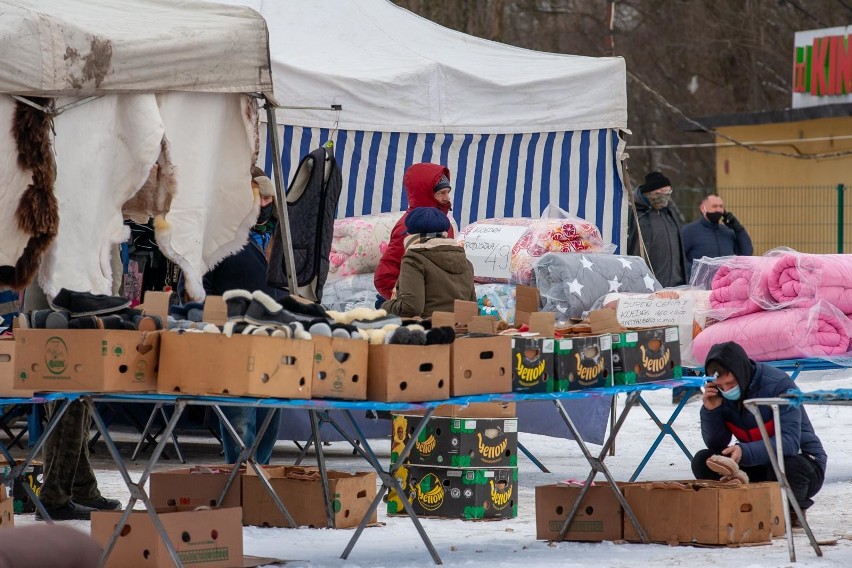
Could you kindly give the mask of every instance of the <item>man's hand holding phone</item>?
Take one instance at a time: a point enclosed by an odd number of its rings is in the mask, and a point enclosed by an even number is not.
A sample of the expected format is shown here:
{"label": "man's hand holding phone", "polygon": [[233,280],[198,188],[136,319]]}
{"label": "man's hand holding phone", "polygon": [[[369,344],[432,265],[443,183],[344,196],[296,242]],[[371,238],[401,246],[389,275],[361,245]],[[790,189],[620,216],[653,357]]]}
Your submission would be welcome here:
{"label": "man's hand holding phone", "polygon": [[715,382],[710,381],[705,385],[702,400],[704,407],[708,410],[713,410],[721,406],[722,402],[722,397],[719,388]]}

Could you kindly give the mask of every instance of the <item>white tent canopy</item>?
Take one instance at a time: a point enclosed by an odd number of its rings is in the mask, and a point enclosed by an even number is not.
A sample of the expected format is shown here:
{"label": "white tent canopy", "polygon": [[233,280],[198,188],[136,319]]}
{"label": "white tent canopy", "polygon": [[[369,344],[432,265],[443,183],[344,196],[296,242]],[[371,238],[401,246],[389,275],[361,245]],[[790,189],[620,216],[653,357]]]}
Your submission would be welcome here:
{"label": "white tent canopy", "polygon": [[263,92],[271,94],[272,83],[265,21],[256,13],[245,8],[201,2],[176,2],[169,0],[136,0],[129,2],[110,0],[0,0],[0,53],[4,62],[0,67],[0,93],[46,96],[85,96],[111,93],[177,91],[234,93]]}
{"label": "white tent canopy", "polygon": [[489,41],[447,29],[383,0],[301,0],[295,3],[270,0],[224,0],[229,3],[247,5],[260,12],[268,22],[276,93],[287,123],[311,127],[329,127],[331,113],[300,108],[340,104],[339,129],[392,132],[509,133],[569,131],[627,127],[626,66],[622,58],[597,58],[536,52]]}

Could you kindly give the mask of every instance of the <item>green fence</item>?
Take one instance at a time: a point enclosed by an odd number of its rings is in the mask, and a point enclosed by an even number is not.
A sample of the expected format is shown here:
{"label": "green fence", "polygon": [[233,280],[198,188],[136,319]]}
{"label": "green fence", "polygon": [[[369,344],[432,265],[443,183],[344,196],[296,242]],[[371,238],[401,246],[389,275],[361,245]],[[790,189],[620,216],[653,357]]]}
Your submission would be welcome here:
{"label": "green fence", "polygon": [[759,255],[773,248],[784,246],[803,252],[822,254],[852,252],[852,227],[845,226],[852,221],[852,198],[846,200],[845,191],[848,186],[844,184],[813,186],[775,186],[733,187],[721,188],[717,191],[704,188],[676,189],[673,196],[686,222],[694,221],[699,215],[699,205],[705,196],[715,192],[723,199],[726,209],[730,211],[742,222],[752,239],[755,254]]}

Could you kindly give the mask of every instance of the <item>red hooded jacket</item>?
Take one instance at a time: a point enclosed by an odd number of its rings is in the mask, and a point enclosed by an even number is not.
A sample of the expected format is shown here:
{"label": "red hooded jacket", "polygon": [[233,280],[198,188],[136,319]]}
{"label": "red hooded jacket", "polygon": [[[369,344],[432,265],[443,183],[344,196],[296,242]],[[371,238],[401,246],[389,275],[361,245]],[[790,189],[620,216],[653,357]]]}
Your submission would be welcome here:
{"label": "red hooded jacket", "polygon": [[[417,163],[409,167],[404,174],[403,185],[408,195],[408,209],[395,225],[392,230],[387,249],[384,252],[375,273],[374,282],[377,291],[384,299],[390,299],[399,276],[401,261],[405,252],[404,240],[407,235],[405,221],[409,212],[418,207],[435,207],[441,209],[445,214],[449,212],[450,208],[449,204],[442,206],[434,198],[434,187],[440,180],[442,175],[450,179],[450,173],[447,167],[431,163]],[[452,226],[447,236],[454,237]]]}

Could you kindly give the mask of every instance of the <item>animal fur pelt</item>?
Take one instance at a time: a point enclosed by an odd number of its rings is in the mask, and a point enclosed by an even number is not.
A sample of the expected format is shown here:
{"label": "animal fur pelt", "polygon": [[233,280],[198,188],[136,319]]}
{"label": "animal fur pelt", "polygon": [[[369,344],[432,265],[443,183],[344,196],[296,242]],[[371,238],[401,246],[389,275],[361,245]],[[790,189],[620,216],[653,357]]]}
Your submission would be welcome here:
{"label": "animal fur pelt", "polygon": [[150,218],[165,214],[169,210],[176,185],[174,167],[172,163],[168,141],[164,137],[161,142],[161,150],[157,161],[151,169],[149,175],[142,188],[121,207],[124,217],[137,223],[146,224]]}
{"label": "animal fur pelt", "polygon": [[239,251],[247,243],[249,230],[256,221],[259,209],[259,200],[256,190],[252,189],[250,172],[257,145],[257,124],[246,124],[250,120],[256,120],[257,112],[249,107],[257,103],[251,98],[241,95],[172,92],[156,95],[170,150],[171,164],[174,168],[174,191],[169,212],[156,217],[154,225],[157,242],[163,253],[182,269],[187,293],[196,301],[205,297],[202,276],[224,258]]}
{"label": "animal fur pelt", "polygon": [[136,94],[132,95],[108,95],[66,111],[55,118],[55,146],[58,163],[55,191],[59,204],[59,234],[43,260],[39,274],[39,283],[49,299],[62,288],[87,291],[99,294],[111,294],[113,281],[110,259],[116,245],[129,239],[129,230],[123,223],[122,206],[144,184],[161,151],[164,127],[160,118],[155,94]]}
{"label": "animal fur pelt", "polygon": [[[6,96],[0,96],[0,181],[0,195],[5,206],[0,209],[0,284],[17,289],[25,288],[36,274],[42,254],[50,245],[58,229],[57,203],[53,193],[56,170],[50,139],[52,123],[51,115]],[[35,98],[32,102],[49,110],[53,107],[50,99]]]}

